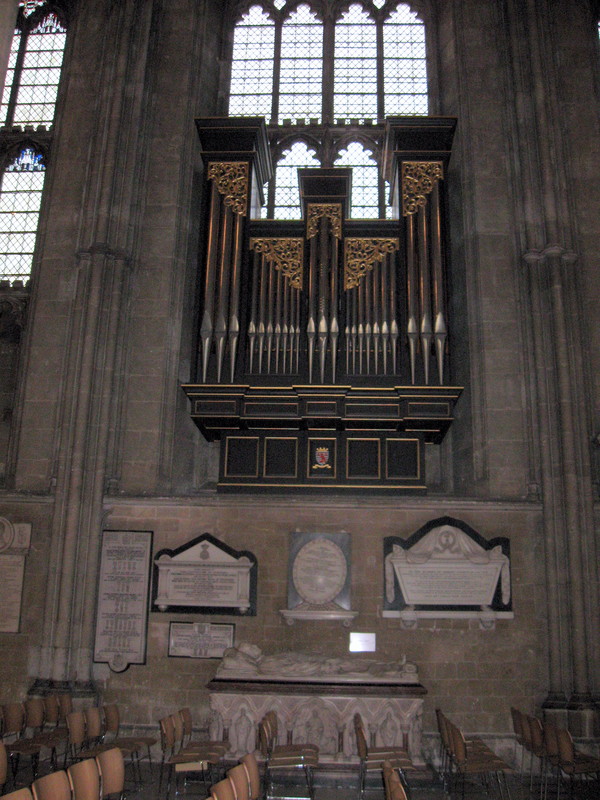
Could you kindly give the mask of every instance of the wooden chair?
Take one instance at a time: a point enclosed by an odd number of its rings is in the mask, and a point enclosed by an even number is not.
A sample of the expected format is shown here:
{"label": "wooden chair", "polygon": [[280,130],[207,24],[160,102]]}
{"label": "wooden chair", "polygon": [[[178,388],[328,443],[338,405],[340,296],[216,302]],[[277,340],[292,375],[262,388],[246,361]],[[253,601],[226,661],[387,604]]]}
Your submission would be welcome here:
{"label": "wooden chair", "polygon": [[185,750],[195,747],[203,748],[208,747],[215,750],[221,750],[223,757],[229,748],[229,743],[224,741],[210,740],[205,741],[199,740],[192,740],[193,730],[193,719],[189,707],[184,707],[179,710],[179,714],[181,718],[183,726],[183,736],[182,743]]}
{"label": "wooden chair", "polygon": [[512,771],[509,765],[497,756],[481,740],[477,740],[477,746],[469,742],[469,748],[461,730],[446,718],[446,722],[452,742],[452,755],[456,776],[460,782],[461,796],[464,800],[466,777],[479,779],[487,786],[491,779],[495,779],[501,798],[505,795],[510,799],[510,791],[506,775]]}
{"label": "wooden chair", "polygon": [[85,721],[85,715],[83,711],[74,711],[67,714],[66,720],[69,737],[65,757],[65,766],[67,760],[71,763],[87,759],[93,759],[99,753],[106,749],[106,746],[93,744],[89,747]]}
{"label": "wooden chair", "polygon": [[20,702],[12,702],[2,706],[3,728],[3,738],[11,765],[11,769],[15,785],[21,757],[26,757],[30,758],[33,780],[36,780],[41,746],[24,736],[26,719],[24,705]]}
{"label": "wooden chair", "polygon": [[267,798],[272,797],[275,775],[296,770],[302,770],[305,778],[309,796],[313,800],[314,792],[313,769],[318,765],[318,754],[311,750],[293,751],[285,750],[285,747],[275,749],[272,729],[268,719],[263,718],[259,724],[259,741],[261,752],[265,759],[265,794]]}
{"label": "wooden chair", "polygon": [[61,737],[52,729],[49,730],[45,729],[45,706],[42,698],[30,698],[24,703],[26,720],[25,725],[26,730],[31,731],[30,741],[41,746],[40,747],[49,750],[49,756],[52,769],[57,769],[57,747],[61,742]]}
{"label": "wooden chair", "polygon": [[227,778],[226,778],[211,786],[211,797],[215,800],[236,800],[232,782]]}
{"label": "wooden chair", "polygon": [[72,800],[71,795],[71,788],[66,771],[62,770],[53,772],[34,781],[31,787],[34,800]]}
{"label": "wooden chair", "polygon": [[250,784],[247,770],[245,766],[240,763],[227,771],[227,777],[232,784],[234,795],[234,800],[250,800]]}
{"label": "wooden chair", "polygon": [[162,756],[159,777],[159,793],[162,784],[165,767],[168,771],[166,795],[170,797],[170,791],[173,775],[175,775],[175,785],[176,795],[178,791],[178,779],[180,774],[184,774],[184,784],[189,774],[200,773],[207,787],[207,776],[212,784],[213,766],[219,763],[221,759],[220,753],[206,749],[202,751],[197,750],[190,752],[182,751],[176,737],[173,715],[169,715],[159,721],[161,736],[161,742]]}
{"label": "wooden chair", "polygon": [[22,787],[11,792],[3,796],[3,800],[33,800],[33,796],[30,787]]}
{"label": "wooden chair", "polygon": [[243,756],[241,760],[241,764],[247,772],[250,795],[250,800],[258,800],[262,793],[262,785],[258,763],[254,754],[255,753],[248,753]]}
{"label": "wooden chair", "polygon": [[[600,797],[600,759],[576,749],[570,732],[563,728],[556,728],[559,751],[559,769],[569,778],[569,785],[570,797],[573,797],[574,784],[577,779],[593,785],[594,790],[589,797]],[[586,789],[590,787],[586,785]]]}
{"label": "wooden chair", "polygon": [[385,796],[385,800],[407,800],[407,796],[406,787],[402,779],[400,772],[392,766],[391,762],[387,760],[383,762],[382,770]]}
{"label": "wooden chair", "polygon": [[360,713],[355,713],[354,721],[357,749],[360,762],[359,767],[359,798],[363,798],[365,789],[366,777],[369,772],[376,772],[381,773],[384,761],[388,761],[393,768],[406,772],[415,769],[406,749],[398,747],[369,747]]}
{"label": "wooden chair", "polygon": [[120,714],[118,704],[105,704],[103,708],[104,713],[105,727],[105,742],[108,744],[125,748],[136,753],[136,759],[139,767],[139,761],[143,758],[147,757],[149,764],[151,775],[152,773],[152,758],[151,749],[158,741],[157,737],[152,736],[138,735],[126,737],[120,736]]}
{"label": "wooden chair", "polygon": [[69,782],[73,796],[73,800],[99,800],[101,791],[100,776],[97,763],[95,758],[87,758],[71,765],[67,770]]}
{"label": "wooden chair", "polygon": [[117,796],[119,800],[123,800],[124,795],[125,773],[125,765],[122,751],[117,747],[113,747],[104,751],[96,756],[96,761],[100,775],[102,792],[101,797],[105,798],[109,796]]}
{"label": "wooden chair", "polygon": [[0,796],[3,792],[7,781],[8,775],[8,754],[5,746],[0,740]]}

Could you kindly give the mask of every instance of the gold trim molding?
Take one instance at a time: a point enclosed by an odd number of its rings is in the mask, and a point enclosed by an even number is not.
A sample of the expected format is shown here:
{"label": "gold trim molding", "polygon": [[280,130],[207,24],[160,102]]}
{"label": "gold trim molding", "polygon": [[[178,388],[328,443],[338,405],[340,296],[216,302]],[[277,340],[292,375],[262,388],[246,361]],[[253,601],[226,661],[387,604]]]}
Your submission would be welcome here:
{"label": "gold trim molding", "polygon": [[263,254],[267,262],[274,265],[276,269],[280,270],[289,283],[291,287],[300,290],[302,289],[303,277],[304,240],[300,238],[284,237],[280,238],[250,238],[250,249]]}
{"label": "gold trim molding", "polygon": [[443,163],[439,161],[426,162],[422,161],[407,161],[402,163],[402,190],[403,216],[408,216],[416,213],[420,207],[424,207],[427,202],[427,197],[432,191],[436,183],[443,178]]}
{"label": "gold trim molding", "polygon": [[318,221],[323,217],[327,217],[330,222],[332,234],[338,239],[342,239],[342,207],[340,203],[312,203],[307,205],[307,240],[312,238],[318,233]]}
{"label": "gold trim molding", "polygon": [[392,253],[399,249],[399,238],[346,238],[344,252],[344,288],[348,290],[357,287],[366,273],[373,269],[375,263],[381,263],[384,259],[386,254]]}
{"label": "gold trim molding", "polygon": [[230,207],[234,213],[245,216],[247,211],[248,180],[249,170],[248,162],[210,162],[207,179],[213,180],[218,191],[224,198],[225,205]]}

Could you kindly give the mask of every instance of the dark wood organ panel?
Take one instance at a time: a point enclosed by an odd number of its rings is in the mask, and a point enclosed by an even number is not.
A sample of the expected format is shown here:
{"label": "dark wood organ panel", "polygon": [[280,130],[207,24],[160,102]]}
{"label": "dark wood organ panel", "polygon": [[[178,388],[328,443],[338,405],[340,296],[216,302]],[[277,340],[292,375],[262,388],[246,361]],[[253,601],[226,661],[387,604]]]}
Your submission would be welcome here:
{"label": "dark wood organ panel", "polygon": [[303,220],[260,220],[261,190],[271,171],[265,124],[261,118],[207,119],[196,121],[205,165],[206,231],[199,272],[202,289],[196,381],[183,387],[190,400],[192,417],[207,439],[221,439],[220,490],[341,490],[348,489],[425,491],[424,444],[440,442],[452,421],[453,408],[462,390],[449,382],[444,183],[455,124],[453,118],[389,118],[387,124],[385,163],[393,200],[393,220],[355,220],[347,218],[352,182],[351,168],[299,169]]}

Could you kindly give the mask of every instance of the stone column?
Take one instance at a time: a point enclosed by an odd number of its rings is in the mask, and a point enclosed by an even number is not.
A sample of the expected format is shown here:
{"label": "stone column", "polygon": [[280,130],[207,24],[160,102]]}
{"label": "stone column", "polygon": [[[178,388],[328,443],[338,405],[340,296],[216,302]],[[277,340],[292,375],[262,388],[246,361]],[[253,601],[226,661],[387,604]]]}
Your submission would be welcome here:
{"label": "stone column", "polygon": [[[151,41],[150,32],[154,3],[125,2],[108,4],[100,0],[83,5],[70,33],[74,38],[71,53],[74,63],[66,65],[66,70],[78,70],[77,62],[92,44],[86,34],[106,9],[110,9],[102,28],[103,38],[92,46],[103,49],[93,133],[86,165],[82,164],[88,189],[83,201],[78,251],[73,254],[73,296],[57,455],[56,502],[52,525],[50,577],[45,610],[40,672],[33,689],[38,691],[63,686],[82,694],[93,693],[92,668],[96,587],[111,417],[116,358],[123,333],[122,320],[126,313],[134,230],[139,223],[139,202],[142,138],[145,110],[145,85]],[[69,123],[69,102],[77,102],[76,91],[70,94],[68,88],[61,133]],[[51,190],[61,191],[59,168]],[[59,139],[57,162],[62,157]]]}

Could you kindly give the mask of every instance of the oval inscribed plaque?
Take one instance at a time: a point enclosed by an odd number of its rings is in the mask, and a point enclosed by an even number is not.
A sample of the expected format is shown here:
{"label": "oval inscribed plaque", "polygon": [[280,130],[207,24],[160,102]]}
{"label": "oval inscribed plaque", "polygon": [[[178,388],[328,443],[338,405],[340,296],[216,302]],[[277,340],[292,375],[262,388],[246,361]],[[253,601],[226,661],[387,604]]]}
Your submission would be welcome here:
{"label": "oval inscribed plaque", "polygon": [[327,539],[314,539],[303,546],[298,553],[294,561],[292,572],[293,584],[300,597],[306,602],[313,605],[329,603],[338,595],[344,586],[347,574],[347,568],[346,559],[342,550],[337,544]]}

